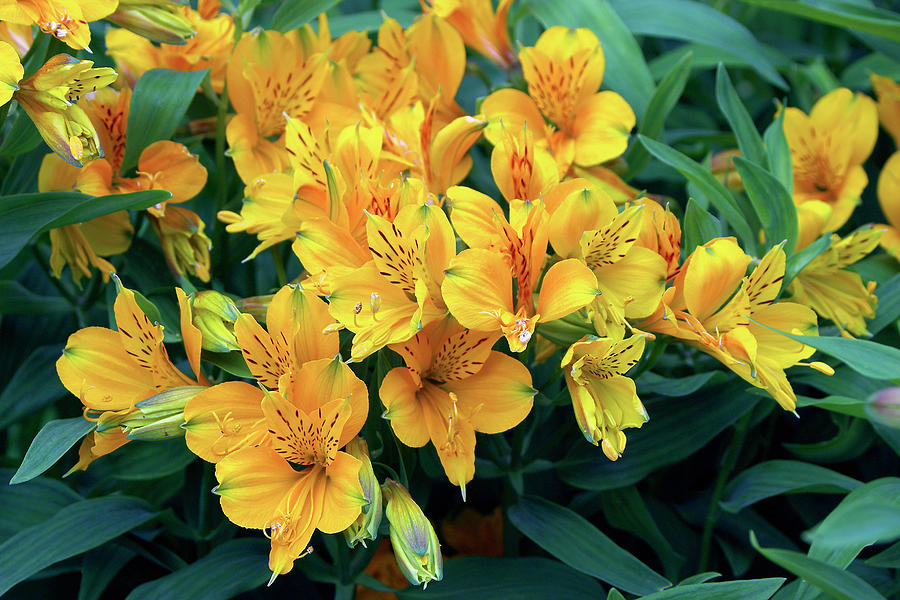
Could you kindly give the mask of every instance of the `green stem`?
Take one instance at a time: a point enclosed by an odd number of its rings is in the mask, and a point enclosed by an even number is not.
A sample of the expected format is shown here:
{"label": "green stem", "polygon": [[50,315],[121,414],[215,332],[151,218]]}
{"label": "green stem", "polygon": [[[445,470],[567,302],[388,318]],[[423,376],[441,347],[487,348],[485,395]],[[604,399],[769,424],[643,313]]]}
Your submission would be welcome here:
{"label": "green stem", "polygon": [[705,521],[701,541],[701,546],[697,572],[703,572],[707,570],[710,554],[713,530],[719,511],[719,503],[730,474],[737,462],[753,412],[750,410],[736,423],[733,437],[725,453],[713,491]]}
{"label": "green stem", "polygon": [[353,582],[348,584],[335,584],[335,591],[334,600],[353,600],[355,596],[355,590],[356,586]]}
{"label": "green stem", "polygon": [[225,141],[226,118],[229,103],[227,94],[224,89],[218,100],[218,107],[216,125],[215,154],[216,166],[217,196],[217,205],[220,210],[227,204],[227,182],[225,164]]}
{"label": "green stem", "polygon": [[280,245],[277,244],[269,248],[272,255],[278,281],[279,287],[281,287],[287,284],[287,277]]}

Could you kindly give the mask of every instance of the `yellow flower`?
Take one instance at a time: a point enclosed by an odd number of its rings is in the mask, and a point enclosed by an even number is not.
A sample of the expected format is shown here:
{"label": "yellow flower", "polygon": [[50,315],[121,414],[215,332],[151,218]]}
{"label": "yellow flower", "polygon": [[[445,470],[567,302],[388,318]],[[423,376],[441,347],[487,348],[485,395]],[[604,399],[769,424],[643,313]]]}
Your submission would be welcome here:
{"label": "yellow flower", "polygon": [[91,38],[88,22],[99,20],[114,12],[119,0],[0,0],[0,20],[19,25],[38,25],[41,31],[52,35],[74,49],[79,50],[87,47]]}
{"label": "yellow flower", "polygon": [[490,0],[428,0],[433,12],[446,20],[458,31],[466,45],[488,58],[501,67],[508,69],[517,63],[516,55],[513,51],[507,28],[507,16],[513,0],[500,0],[495,11]]}
{"label": "yellow flower", "polygon": [[19,82],[19,90],[15,92],[14,97],[34,123],[42,137],[52,150],[69,163],[78,167],[91,160],[104,156],[101,143],[94,126],[78,102],[83,95],[104,87],[115,81],[117,74],[108,67],[93,68],[93,61],[81,61],[67,54],[59,54],[49,59],[34,75]]}
{"label": "yellow flower", "polygon": [[817,335],[816,315],[809,307],[793,302],[776,302],[784,275],[785,255],[780,246],[776,246],[765,255],[749,276],[744,276],[751,260],[732,238],[717,238],[694,250],[685,262],[671,287],[667,289],[660,307],[655,314],[639,325],[643,329],[674,336],[716,358],[750,384],[766,390],[785,410],[795,410],[796,396],[783,370],[813,355],[814,349],[766,328],[802,335]]}
{"label": "yellow flower", "polygon": [[[271,543],[269,562],[273,581],[277,575],[289,572],[295,559],[305,554],[313,532],[338,533],[350,527],[367,503],[359,479],[360,461],[339,449],[346,445],[361,429],[368,412],[368,398],[365,386],[341,361],[323,359],[307,363],[290,377],[282,377],[280,390],[263,392],[261,403],[246,394],[232,395],[232,405],[239,402],[245,413],[252,411],[260,429],[265,431],[264,445],[246,445],[233,450],[216,463],[216,474],[219,484],[214,490],[221,498],[222,510],[232,522],[242,527],[264,530]],[[187,432],[194,428],[191,404],[197,402],[211,404],[223,413],[221,418],[228,419],[234,407],[217,402],[215,387],[190,400],[185,412]]]}
{"label": "yellow flower", "polygon": [[[481,109],[492,122],[516,129],[527,123],[539,145],[549,145],[561,173],[567,173],[571,165],[592,166],[620,156],[627,147],[629,134],[636,121],[633,111],[621,96],[611,91],[598,92],[604,72],[604,57],[597,38],[589,29],[571,29],[555,25],[544,32],[533,47],[523,48],[518,54],[528,86],[528,94],[514,89],[498,90],[483,101]],[[487,138],[496,143],[498,137],[495,129],[488,128]],[[553,124],[547,126],[544,116]]]}
{"label": "yellow flower", "polygon": [[808,306],[821,316],[834,322],[844,335],[869,335],[864,320],[874,318],[877,299],[874,293],[875,281],[864,285],[860,275],[845,268],[866,257],[877,246],[882,233],[880,228],[873,227],[856,231],[842,239],[835,235],[831,235],[831,245],[802,269],[790,283],[787,290],[791,295],[791,300]]}
{"label": "yellow flower", "polygon": [[16,24],[5,22],[0,22],[0,41],[8,43],[13,46],[16,52],[20,58],[25,56],[33,43],[34,34],[30,25]]}
{"label": "yellow flower", "polygon": [[876,105],[872,99],[860,93],[854,94],[844,87],[830,92],[817,101],[808,116],[797,108],[786,108],[784,115],[784,132],[791,150],[794,178],[794,202],[799,206],[808,201],[817,200],[827,203],[832,209],[832,213],[819,234],[837,230],[845,223],[860,200],[860,196],[868,181],[862,164],[871,153],[878,134]]}
{"label": "yellow flower", "polygon": [[195,212],[174,205],[166,208],[164,214],[158,216],[150,212],[150,220],[160,240],[164,256],[171,272],[175,275],[193,275],[204,281],[209,281],[210,257],[211,242],[204,232],[205,224]]}
{"label": "yellow flower", "polygon": [[877,99],[878,116],[882,126],[886,129],[895,141],[895,145],[899,145],[900,135],[900,86],[890,78],[871,73],[870,76]]}
{"label": "yellow flower", "polygon": [[625,450],[626,439],[623,429],[642,426],[649,418],[637,394],[633,380],[625,376],[626,372],[637,363],[643,352],[646,335],[640,334],[621,340],[606,338],[587,337],[569,347],[564,356],[561,363],[577,421],[582,432],[587,440],[595,445],[600,445],[605,455],[611,460],[617,460]]}
{"label": "yellow flower", "polygon": [[0,41],[0,106],[9,102],[13,95],[19,88],[18,84],[24,75],[24,71],[15,48],[10,44],[4,41]]}
{"label": "yellow flower", "polygon": [[876,227],[885,231],[880,239],[880,245],[889,253],[900,261],[900,152],[896,152],[887,159],[880,173],[877,185],[877,195],[881,209],[890,225],[877,225]]}
{"label": "yellow flower", "polygon": [[406,342],[389,347],[404,357],[406,367],[393,368],[385,377],[379,393],[386,410],[384,414],[398,438],[407,446],[422,447],[430,441],[435,448],[450,482],[460,487],[464,500],[466,484],[473,479],[475,468],[475,432],[498,433],[508,430],[520,423],[530,412],[536,391],[531,386],[531,375],[522,363],[504,354],[490,350],[499,335],[464,329],[451,316],[432,322]]}
{"label": "yellow flower", "polygon": [[163,326],[151,323],[138,305],[133,292],[121,285],[113,307],[118,331],[97,327],[87,327],[71,335],[56,365],[58,375],[65,388],[80,399],[85,408],[85,417],[98,422],[97,430],[86,437],[81,447],[79,461],[72,470],[83,470],[96,458],[113,451],[128,441],[119,425],[123,417],[136,411],[135,404],[166,390],[188,386],[204,386],[209,385],[200,370],[201,335],[192,323],[187,297],[180,289],[176,289],[181,313],[181,332],[187,357],[194,374],[192,378],[179,371],[171,362],[163,342]]}

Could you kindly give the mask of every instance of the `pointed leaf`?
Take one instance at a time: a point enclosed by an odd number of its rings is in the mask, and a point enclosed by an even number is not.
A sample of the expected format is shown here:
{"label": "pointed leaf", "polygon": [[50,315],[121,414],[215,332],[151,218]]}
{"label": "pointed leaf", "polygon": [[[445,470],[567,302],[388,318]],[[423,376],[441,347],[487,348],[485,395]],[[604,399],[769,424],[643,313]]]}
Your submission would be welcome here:
{"label": "pointed leaf", "polygon": [[49,468],[60,458],[76,443],[97,425],[81,417],[57,420],[47,422],[35,437],[26,453],[21,465],[9,482],[10,485],[25,482],[41,474]]}
{"label": "pointed leaf", "polygon": [[777,178],[760,166],[741,157],[735,156],[732,161],[739,173],[747,195],[757,215],[765,233],[766,247],[770,248],[785,241],[783,249],[787,256],[792,256],[798,236],[798,222],[796,208],[790,194]]}
{"label": "pointed leaf", "polygon": [[719,63],[716,74],[715,92],[718,105],[728,122],[731,129],[735,134],[742,156],[758,165],[763,166],[767,163],[766,152],[761,138],[752,119],[733,86],[724,65]]}

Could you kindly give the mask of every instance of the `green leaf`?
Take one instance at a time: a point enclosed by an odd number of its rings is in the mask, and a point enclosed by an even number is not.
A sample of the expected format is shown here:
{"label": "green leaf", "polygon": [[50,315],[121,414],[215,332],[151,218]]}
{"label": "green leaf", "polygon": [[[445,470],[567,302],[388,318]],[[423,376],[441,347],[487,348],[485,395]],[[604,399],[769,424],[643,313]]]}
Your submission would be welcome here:
{"label": "green leaf", "polygon": [[444,577],[442,581],[430,583],[427,590],[410,587],[395,593],[402,600],[484,600],[500,598],[504,600],[533,600],[537,598],[564,598],[568,600],[596,600],[604,594],[603,588],[593,579],[557,561],[534,557],[506,558],[472,557],[460,557],[446,562],[444,566]]}
{"label": "green leaf", "polygon": [[726,487],[721,505],[724,510],[735,513],[763,499],[783,494],[794,493],[845,493],[862,486],[861,482],[826,468],[804,462],[787,460],[773,460],[757,464],[736,476]]}
{"label": "green leaf", "polygon": [[54,192],[19,194],[0,197],[0,268],[9,263],[28,242],[34,236],[51,229],[82,222],[123,209],[145,209],[171,197],[171,193],[161,190],[152,190],[133,193],[94,197],[74,192]]}
{"label": "green leaf", "polygon": [[0,281],[0,314],[42,314],[68,312],[72,310],[72,306],[64,298],[57,296],[42,296],[34,293],[17,281]]}
{"label": "green leaf", "polygon": [[[650,99],[648,107],[638,126],[638,132],[652,139],[658,139],[662,133],[666,119],[682,94],[691,71],[692,59],[692,53],[687,53],[678,61],[660,82]],[[629,179],[644,169],[649,162],[650,156],[645,147],[639,144],[631,144],[626,153],[624,159],[629,168],[625,179]]]}
{"label": "green leaf", "polygon": [[891,11],[865,6],[859,3],[835,0],[743,0],[745,3],[760,6],[828,24],[872,34],[896,41],[900,41],[900,19],[897,14]]}
{"label": "green leaf", "polygon": [[121,569],[134,557],[135,553],[119,544],[114,542],[105,544],[87,552],[83,557],[79,590],[78,600],[99,600],[108,584],[113,580]]}
{"label": "green leaf", "polygon": [[[136,83],[131,102],[128,119],[125,152],[121,169],[127,171],[136,165],[142,151],[156,141],[170,139],[184,116],[199,86],[210,69],[195,71],[179,71],[168,69],[152,69],[145,72]],[[297,2],[288,5],[304,5],[308,3]]]}
{"label": "green leaf", "polygon": [[[57,480],[40,477],[16,486],[0,485],[0,541],[4,541],[19,531],[32,525],[45,522],[62,509],[83,499],[79,494]],[[0,470],[0,481],[7,481],[13,474],[11,469]]]}
{"label": "green leaf", "polygon": [[615,543],[588,521],[573,511],[536,496],[521,496],[518,503],[508,508],[508,514],[511,523],[524,534],[552,555],[573,568],[606,582],[613,586],[634,594],[645,595],[672,585],[670,581],[655,572]]}
{"label": "green leaf", "polygon": [[30,480],[46,471],[76,443],[97,425],[81,417],[74,418],[57,420],[46,423],[35,437],[27,451],[22,463],[14,476],[10,480],[8,484],[12,485]]}
{"label": "green leaf", "polygon": [[690,395],[708,384],[722,383],[728,376],[722,371],[716,371],[694,374],[678,378],[670,378],[664,377],[649,371],[642,374],[635,382],[641,394],[655,394],[670,397],[681,397]]}
{"label": "green leaf", "polygon": [[761,136],[759,134],[753,121],[734,88],[723,64],[719,63],[716,74],[715,92],[718,105],[724,115],[736,137],[739,148],[743,157],[761,166],[767,163],[766,153]]}
{"label": "green leaf", "polygon": [[[867,402],[862,398],[832,395],[822,398],[813,398],[797,395],[797,408],[801,407],[814,406],[826,410],[860,418],[867,419],[865,408]],[[832,377],[841,377],[837,374]]]}
{"label": "green leaf", "polygon": [[[37,347],[16,369],[11,379],[0,394],[0,429],[4,429],[9,425],[28,415],[38,411],[67,394],[57,375],[55,364],[60,355],[60,348],[57,344]],[[22,394],[23,390],[27,390],[27,394]]]}
{"label": "green leaf", "polygon": [[806,444],[798,444],[784,443],[783,446],[796,456],[807,461],[819,463],[827,463],[844,462],[855,459],[867,451],[874,441],[871,428],[864,418],[849,419],[849,424],[839,428],[832,438],[817,442]]}
{"label": "green leaf", "polygon": [[890,542],[900,537],[900,478],[883,478],[868,483],[848,494],[834,510],[813,530],[808,535],[815,545],[834,548],[857,544],[864,546],[876,543]]}
{"label": "green leaf", "polygon": [[802,250],[787,257],[785,272],[782,289],[786,289],[790,282],[813,260],[827,250],[831,243],[831,234],[827,234],[822,236],[814,242]]}
{"label": "green leaf", "polygon": [[705,197],[709,200],[735,232],[745,248],[756,248],[756,239],[745,218],[731,194],[713,175],[710,171],[675,149],[639,134],[638,138],[651,154],[664,163],[674,168],[696,186]]}
{"label": "green leaf", "polygon": [[48,520],[24,529],[0,546],[0,556],[5,557],[0,563],[0,596],[15,585],[48,566],[96,547],[146,522],[155,516],[153,510],[144,500],[123,496],[109,496],[78,502],[64,508]]}
{"label": "green leaf", "polygon": [[321,13],[326,12],[341,0],[305,0],[299,1],[282,2],[272,18],[271,28],[283,33],[304,26],[315,18]]}
{"label": "green leaf", "polygon": [[684,250],[688,254],[701,245],[715,238],[720,236],[720,225],[719,220],[699,205],[694,199],[690,198],[686,206],[683,224]]}
{"label": "green leaf", "polygon": [[740,175],[747,195],[764,229],[767,247],[769,248],[786,241],[783,249],[787,256],[791,256],[795,248],[798,235],[798,223],[796,207],[790,194],[776,177],[758,165],[739,156],[735,156],[732,161]]}
{"label": "green leaf", "polygon": [[24,111],[20,109],[15,121],[0,146],[0,156],[7,157],[15,156],[29,151],[36,147],[42,142],[42,138],[28,115]]}
{"label": "green leaf", "polygon": [[878,554],[866,560],[866,564],[876,567],[887,568],[900,568],[900,543],[899,541]]}
{"label": "green leaf", "polygon": [[764,579],[683,585],[642,597],[642,600],[769,600],[784,582],[784,578],[769,578]]}
{"label": "green leaf", "polygon": [[815,559],[793,551],[760,547],[755,535],[751,532],[750,538],[752,546],[760,553],[768,559],[805,580],[823,591],[833,598],[840,600],[887,600],[863,580],[852,574],[820,560]]}
{"label": "green leaf", "polygon": [[579,488],[599,491],[618,488],[635,483],[660,467],[679,461],[700,449],[714,437],[735,422],[745,413],[754,407],[760,397],[744,394],[742,384],[709,388],[708,394],[682,399],[665,398],[662,402],[647,403],[650,420],[637,430],[627,430],[628,443],[623,456],[616,461],[600,460],[602,455],[598,449],[586,443],[574,450],[573,457],[561,462],[559,476],[567,483]]}
{"label": "green leaf", "polygon": [[267,558],[270,544],[263,539],[245,538],[226,542],[218,546],[210,553],[198,561],[161,578],[140,585],[128,595],[126,600],[150,600],[160,598],[190,598],[194,600],[225,600],[263,585],[271,576]]}
{"label": "green leaf", "polygon": [[607,596],[607,600],[625,600],[625,598],[619,591],[614,588],[611,588]]}
{"label": "green leaf", "polygon": [[763,48],[747,28],[727,15],[707,5],[691,0],[611,0],[610,3],[632,34],[675,39],[713,46],[741,58],[769,82],[782,89],[789,87],[773,66]]}
{"label": "green leaf", "polygon": [[875,318],[868,323],[867,328],[872,335],[877,334],[887,326],[896,321],[900,316],[900,275],[896,275],[886,282],[878,286],[875,290],[875,294],[878,299]]}
{"label": "green leaf", "polygon": [[[385,13],[382,9],[356,12],[329,17],[328,24],[333,40],[349,31],[373,31],[378,29],[383,22]],[[400,9],[390,10],[390,17],[396,20],[404,29],[408,28],[422,12]]]}
{"label": "green leaf", "polygon": [[235,351],[224,353],[220,353],[203,350],[201,353],[201,359],[205,362],[215,365],[227,372],[238,377],[249,378],[253,377],[240,351]]}
{"label": "green leaf", "polygon": [[783,128],[784,111],[780,111],[776,119],[766,130],[763,137],[767,153],[768,169],[789,193],[793,195],[793,170],[790,149]]}
{"label": "green leaf", "polygon": [[197,457],[185,447],[183,439],[178,438],[160,441],[131,443],[103,459],[106,467],[112,474],[114,478],[125,481],[138,481],[158,479],[182,470]]}
{"label": "green leaf", "polygon": [[900,377],[900,349],[865,340],[837,337],[802,336],[788,333],[769,327],[759,322],[752,321],[761,326],[808,345],[824,353],[840,360],[859,374],[875,379],[884,380],[890,380]]}
{"label": "green leaf", "polygon": [[654,82],[640,48],[631,32],[607,0],[594,0],[590,2],[549,2],[545,0],[531,0],[527,5],[531,13],[546,27],[561,25],[574,28],[587,27],[597,35],[604,53],[606,64],[616,68],[607,68],[604,73],[603,86],[620,93],[633,108],[639,120],[649,114],[648,107],[654,92]]}

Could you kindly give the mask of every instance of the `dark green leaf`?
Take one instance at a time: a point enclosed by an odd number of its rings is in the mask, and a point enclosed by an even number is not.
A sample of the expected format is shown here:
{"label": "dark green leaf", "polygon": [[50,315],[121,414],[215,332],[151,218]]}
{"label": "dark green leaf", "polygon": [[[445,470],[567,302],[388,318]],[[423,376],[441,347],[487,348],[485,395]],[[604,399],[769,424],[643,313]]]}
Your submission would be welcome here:
{"label": "dark green leaf", "polygon": [[51,229],[82,222],[123,209],[143,209],[172,197],[170,193],[162,190],[152,190],[125,194],[119,194],[100,197],[93,197],[75,192],[53,192],[22,194],[0,197],[0,267],[5,266],[28,242],[33,236]]}
{"label": "dark green leaf", "polygon": [[56,372],[55,364],[60,355],[61,347],[54,345],[37,347],[18,367],[14,375],[0,394],[0,430],[22,418],[47,406],[67,393],[60,382]]}
{"label": "dark green leaf", "polygon": [[485,600],[501,598],[505,600],[533,600],[537,598],[563,598],[569,600],[595,600],[603,595],[603,588],[593,579],[557,561],[544,558],[530,557],[511,558],[461,557],[445,562],[443,581],[430,583],[427,590],[410,587],[395,593],[402,600]]}
{"label": "dark green leaf", "polygon": [[878,554],[866,560],[866,564],[876,567],[887,568],[900,568],[900,543],[899,541]]}
{"label": "dark green leaf", "polygon": [[790,149],[783,128],[784,111],[780,111],[774,122],[764,132],[764,142],[766,147],[768,163],[768,169],[789,193],[793,195],[793,170]]}
{"label": "dark green leaf", "polygon": [[814,259],[827,250],[831,243],[831,234],[827,234],[822,236],[814,242],[802,250],[793,254],[787,258],[782,289],[786,289],[792,280]]}
{"label": "dark green leaf", "polygon": [[57,296],[42,296],[32,292],[17,281],[0,281],[0,314],[41,314],[67,312],[72,310],[72,306],[64,298]]}
{"label": "dark green leaf", "polygon": [[766,498],[787,493],[842,493],[851,491],[862,485],[859,481],[823,467],[798,461],[782,460],[773,460],[757,464],[736,476],[728,485],[724,493],[724,500],[720,503],[723,509],[735,513],[752,504]]}
{"label": "dark green leaf", "polygon": [[683,221],[684,250],[688,254],[701,245],[715,238],[720,236],[720,224],[717,218],[701,207],[692,197],[688,201]]}
{"label": "dark green leaf", "polygon": [[[653,139],[658,139],[662,133],[666,119],[682,94],[691,71],[692,53],[687,53],[678,61],[660,82],[650,99],[648,107],[638,126],[639,133]],[[631,144],[623,158],[628,166],[627,179],[642,171],[649,161],[650,155],[642,144]]]}
{"label": "dark green leaf", "polygon": [[[60,482],[52,479],[40,477],[16,486],[0,485],[0,541],[4,541],[22,529],[46,521],[63,508],[82,499],[80,495]],[[13,474],[12,470],[0,470],[0,482],[7,481]]]}
{"label": "dark green leaf", "polygon": [[655,572],[616,544],[588,521],[573,511],[536,496],[522,496],[517,503],[508,509],[508,516],[513,525],[545,550],[563,562],[576,569],[628,592],[642,595],[651,593],[671,585],[669,581]]}
{"label": "dark green leaf", "polygon": [[627,430],[628,443],[623,456],[614,462],[603,460],[599,449],[589,445],[576,450],[576,458],[565,460],[558,471],[562,479],[575,487],[599,491],[618,488],[635,483],[662,466],[676,462],[692,454],[708,443],[712,438],[735,422],[755,405],[760,398],[742,393],[742,386],[709,387],[709,393],[702,396],[682,399],[669,399],[646,406],[651,419],[638,430]]}
{"label": "dark green leaf", "polygon": [[874,441],[871,427],[865,419],[861,418],[850,419],[849,426],[840,428],[836,434],[830,439],[807,444],[796,444],[784,443],[783,446],[796,456],[807,461],[819,463],[829,463],[844,462],[857,458],[867,451]]}
{"label": "dark green leaf", "polygon": [[798,576],[825,592],[833,598],[840,600],[886,600],[883,596],[863,580],[852,574],[824,562],[793,551],[760,547],[755,535],[751,532],[750,538],[752,546],[766,558]]}
{"label": "dark green leaf", "polygon": [[721,371],[704,372],[677,378],[669,378],[663,377],[653,372],[644,372],[635,382],[641,394],[650,393],[670,397],[681,397],[690,395],[705,386],[720,383],[727,379],[727,375]]}
{"label": "dark green leaf", "polygon": [[779,588],[784,582],[784,578],[768,578],[755,580],[737,581],[683,585],[642,597],[642,600],[768,600]]}
{"label": "dark green leaf", "polygon": [[767,247],[770,248],[785,241],[783,249],[787,256],[791,256],[795,249],[798,233],[798,222],[796,208],[790,193],[775,177],[763,168],[739,156],[735,156],[732,161],[740,175],[747,195],[764,229]]}
{"label": "dark green leaf", "polygon": [[116,479],[127,481],[136,481],[158,479],[182,470],[197,457],[185,447],[183,439],[178,438],[159,441],[144,442],[138,441],[131,443],[104,459],[106,466],[113,474]]}
{"label": "dark green leaf", "polygon": [[896,275],[886,282],[875,289],[875,293],[878,299],[876,314],[875,318],[868,323],[867,328],[873,336],[878,333],[887,326],[900,318],[900,275]]}
{"label": "dark green leaf", "polygon": [[236,351],[224,353],[220,353],[203,350],[201,354],[202,360],[217,366],[227,372],[238,377],[248,378],[252,378],[252,374],[249,369],[240,351]]}
{"label": "dark green leaf", "polygon": [[123,496],[108,496],[75,503],[61,510],[45,522],[28,527],[0,545],[0,556],[4,557],[0,564],[0,596],[18,583],[48,566],[96,547],[150,520],[154,515],[152,508],[144,500]]}
{"label": "dark green leaf", "polygon": [[[833,395],[822,398],[812,398],[804,396],[797,396],[797,408],[801,407],[814,406],[822,409],[865,419],[867,416],[865,410],[866,401],[862,398],[854,398]],[[840,377],[836,375],[832,377]]]}
{"label": "dark green leaf", "polygon": [[833,0],[742,0],[747,3],[795,15],[827,24],[873,34],[895,41],[900,41],[900,18],[893,12],[873,7],[868,7],[856,2]]}
{"label": "dark green leaf", "polygon": [[858,373],[873,379],[888,380],[900,377],[900,349],[866,340],[838,337],[800,336],[780,331],[754,321],[759,325],[803,343],[842,361],[849,367]]}
{"label": "dark green leaf", "polygon": [[78,600],[98,600],[110,582],[115,578],[118,573],[136,554],[116,543],[109,543],[100,546],[86,553],[82,562],[82,572]]}
{"label": "dark green leaf", "polygon": [[[333,39],[349,31],[374,31],[380,27],[384,19],[384,11],[377,10],[355,12],[329,17],[328,23]],[[391,11],[389,16],[394,19],[404,28],[408,28],[421,13],[417,11],[397,9]]]}
{"label": "dark green leaf", "polygon": [[742,156],[760,166],[767,164],[766,151],[761,138],[752,119],[740,99],[732,84],[724,65],[720,63],[717,68],[715,89],[716,97],[719,108],[725,116],[731,129],[734,133]]}
{"label": "dark green leaf", "polygon": [[[122,171],[127,171],[136,165],[142,151],[156,141],[170,139],[184,116],[200,84],[207,75],[209,69],[194,71],[179,71],[168,69],[152,69],[145,72],[136,83],[129,110],[125,151],[122,166]],[[306,5],[305,1],[285,5]]]}
{"label": "dark green leaf", "polygon": [[15,121],[0,146],[0,156],[8,157],[22,154],[31,150],[36,147],[42,142],[42,138],[28,115],[23,110],[19,110]]}
{"label": "dark green leaf", "polygon": [[836,548],[858,544],[863,546],[875,543],[889,542],[900,537],[900,478],[884,478],[870,482],[848,494],[841,502],[809,535],[814,544],[832,548]]}
{"label": "dark green leaf", "polygon": [[745,248],[754,248],[756,244],[756,239],[745,218],[731,194],[708,170],[680,152],[666,145],[651,139],[638,135],[640,141],[654,157],[674,168],[696,186],[705,197],[710,201],[736,233]]}
{"label": "dark green leaf", "polygon": [[57,420],[47,422],[35,437],[26,453],[22,463],[13,477],[9,481],[10,485],[25,482],[41,474],[49,468],[60,458],[76,443],[95,427],[95,424],[81,417]]}
{"label": "dark green leaf", "polygon": [[625,600],[624,596],[614,588],[611,588],[607,596],[607,600]]}
{"label": "dark green leaf", "polygon": [[291,30],[304,26],[315,18],[321,13],[325,12],[336,4],[341,0],[305,0],[301,1],[282,2],[273,17],[271,27],[280,32],[285,33]]}
{"label": "dark green leaf", "polygon": [[148,600],[160,598],[189,598],[193,600],[225,600],[263,585],[271,575],[268,566],[268,557],[269,545],[264,539],[239,539],[229,541],[215,548],[211,553],[194,563],[159,579],[145,583],[137,587],[127,596],[127,600]]}
{"label": "dark green leaf", "polygon": [[787,84],[774,67],[762,47],[748,29],[727,15],[705,4],[691,0],[611,0],[611,4],[633,34],[676,39],[713,46],[741,58],[767,80],[782,89],[787,89]]}
{"label": "dark green leaf", "polygon": [[558,25],[570,27],[587,27],[595,33],[600,41],[605,57],[606,64],[617,68],[607,68],[604,74],[604,86],[620,93],[632,107],[640,120],[648,113],[647,109],[654,90],[654,80],[650,73],[640,48],[629,30],[607,0],[595,0],[591,2],[550,2],[543,0],[531,0],[528,5],[532,13],[547,27]]}

